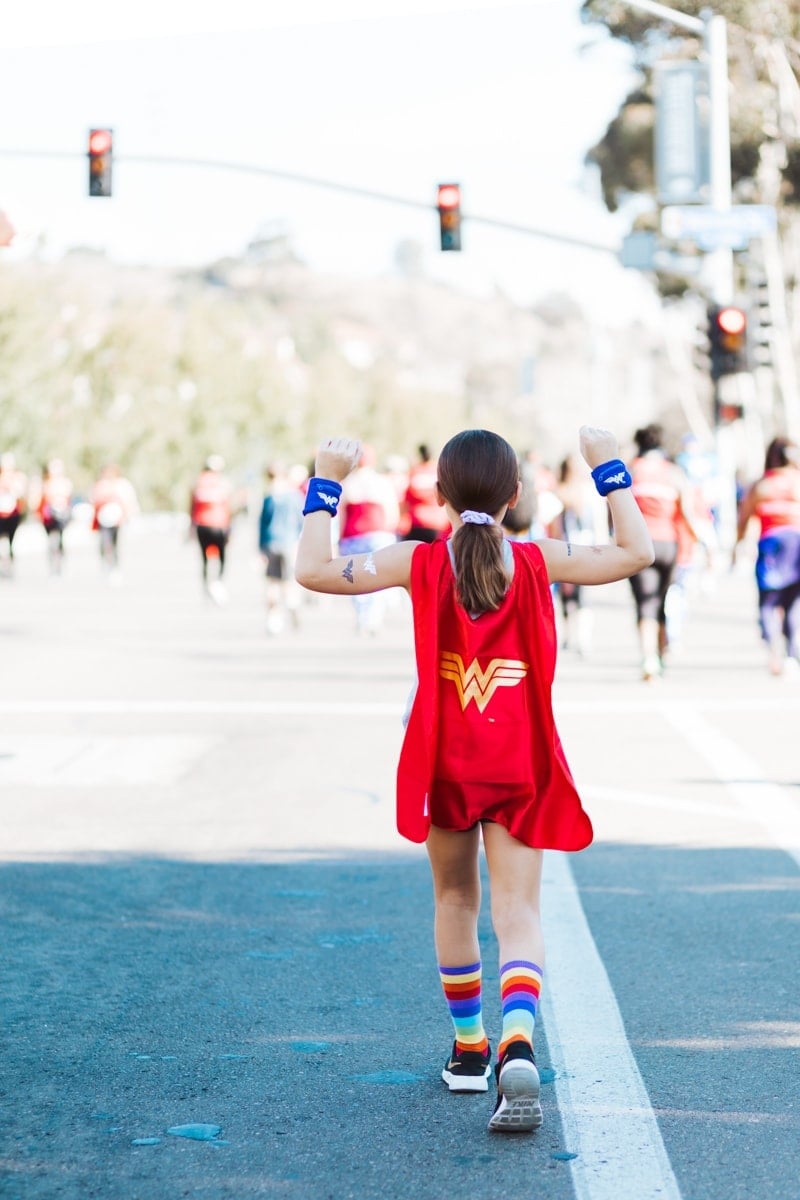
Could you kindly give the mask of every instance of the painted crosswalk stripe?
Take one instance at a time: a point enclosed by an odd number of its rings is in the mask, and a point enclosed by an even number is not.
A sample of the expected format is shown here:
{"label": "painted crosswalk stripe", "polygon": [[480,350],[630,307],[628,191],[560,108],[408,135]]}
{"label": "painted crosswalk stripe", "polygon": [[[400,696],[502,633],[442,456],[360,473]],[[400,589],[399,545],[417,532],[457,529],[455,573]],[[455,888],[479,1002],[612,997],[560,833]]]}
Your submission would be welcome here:
{"label": "painted crosswalk stripe", "polygon": [[543,917],[547,948],[545,986],[542,995],[542,1014],[555,1077],[555,1093],[564,1134],[564,1150],[577,1156],[570,1162],[576,1200],[618,1200],[622,1197],[634,1197],[638,1200],[680,1200],[681,1196],[642,1077],[632,1053],[609,979],[592,938],[566,854],[545,853]]}

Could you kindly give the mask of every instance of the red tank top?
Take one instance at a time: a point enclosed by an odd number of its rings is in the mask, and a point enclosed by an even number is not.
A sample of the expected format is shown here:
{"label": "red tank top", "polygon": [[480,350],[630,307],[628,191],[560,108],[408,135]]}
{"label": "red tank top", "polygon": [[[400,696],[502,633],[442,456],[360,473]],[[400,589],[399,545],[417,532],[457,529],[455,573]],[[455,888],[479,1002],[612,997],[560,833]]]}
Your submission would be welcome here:
{"label": "red tank top", "polygon": [[677,525],[680,514],[680,493],[674,482],[674,467],[661,454],[646,454],[634,460],[631,471],[633,481],[632,492],[645,520],[648,530],[653,541],[676,542],[678,538]]}
{"label": "red tank top", "polygon": [[341,518],[340,539],[356,537],[371,533],[387,531],[387,516],[384,506],[380,502],[370,501],[357,502],[349,501],[343,507]]}
{"label": "red tank top", "polygon": [[783,527],[800,528],[800,475],[793,470],[790,474],[778,469],[766,471],[763,479],[759,485],[759,497],[756,502],[754,512],[761,525],[760,537],[764,537],[776,528]]}
{"label": "red tank top", "polygon": [[556,657],[555,628],[550,587],[541,551],[534,543],[513,543],[514,577],[500,610],[472,619],[458,603],[447,541],[419,545],[412,556],[411,583],[418,683],[400,756],[397,778],[397,827],[403,836],[414,842],[424,842],[430,827],[429,798],[434,777],[524,785],[534,798],[520,817],[520,828],[510,828],[511,834],[532,847],[579,851],[592,841],[591,822],[583,810],[554,723],[551,696]]}
{"label": "red tank top", "polygon": [[226,479],[215,472],[203,472],[198,478],[192,498],[191,519],[194,525],[218,529],[225,529],[229,526],[231,519],[230,488]]}

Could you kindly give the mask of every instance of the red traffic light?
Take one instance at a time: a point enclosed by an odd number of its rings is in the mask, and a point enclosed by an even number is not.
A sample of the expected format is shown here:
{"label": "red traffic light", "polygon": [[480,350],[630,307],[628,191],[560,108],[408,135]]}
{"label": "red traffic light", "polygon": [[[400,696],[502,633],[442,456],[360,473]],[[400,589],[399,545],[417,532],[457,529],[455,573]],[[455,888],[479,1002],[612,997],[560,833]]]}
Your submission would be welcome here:
{"label": "red traffic light", "polygon": [[738,335],[744,333],[746,326],[746,315],[743,310],[733,307],[724,307],[717,312],[716,316],[716,320],[719,327],[724,333],[731,335]]}
{"label": "red traffic light", "polygon": [[98,155],[105,154],[111,151],[112,147],[112,131],[109,129],[91,129],[89,136],[89,153],[92,155]]}
{"label": "red traffic light", "polygon": [[110,197],[112,193],[113,131],[109,128],[90,128],[88,139],[88,155],[89,175],[88,188],[90,196],[105,197]]}
{"label": "red traffic light", "polygon": [[443,184],[438,186],[437,201],[437,207],[440,209],[456,209],[460,206],[461,200],[461,194],[459,185],[455,184]]}

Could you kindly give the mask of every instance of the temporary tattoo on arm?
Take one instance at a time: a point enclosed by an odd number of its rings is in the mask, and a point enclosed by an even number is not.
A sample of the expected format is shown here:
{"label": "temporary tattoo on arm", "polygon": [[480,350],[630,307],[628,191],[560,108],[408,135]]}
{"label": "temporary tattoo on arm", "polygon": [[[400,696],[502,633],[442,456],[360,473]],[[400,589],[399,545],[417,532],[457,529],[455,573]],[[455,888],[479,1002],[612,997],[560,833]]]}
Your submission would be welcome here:
{"label": "temporary tattoo on arm", "polygon": [[377,570],[372,553],[370,551],[367,555],[363,564],[363,569],[375,577],[377,574]]}
{"label": "temporary tattoo on arm", "polygon": [[354,579],[353,572],[353,560],[352,558],[348,560],[346,565],[342,571],[342,575],[348,582],[353,583]]}
{"label": "temporary tattoo on arm", "polygon": [[572,554],[572,548],[571,543],[567,542],[566,545],[566,549],[567,555],[569,558]]}

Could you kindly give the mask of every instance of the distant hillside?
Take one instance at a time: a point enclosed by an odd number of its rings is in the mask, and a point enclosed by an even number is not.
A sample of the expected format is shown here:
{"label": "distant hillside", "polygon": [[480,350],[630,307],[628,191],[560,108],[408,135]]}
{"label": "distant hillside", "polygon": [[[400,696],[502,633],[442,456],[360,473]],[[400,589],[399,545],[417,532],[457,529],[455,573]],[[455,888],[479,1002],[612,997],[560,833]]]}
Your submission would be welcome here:
{"label": "distant hillside", "polygon": [[241,482],[257,480],[270,457],[307,462],[322,434],[348,431],[374,443],[380,455],[412,456],[420,440],[437,447],[456,429],[477,424],[497,429],[522,451],[536,445],[550,462],[575,446],[577,426],[586,419],[612,425],[625,440],[637,425],[658,416],[682,424],[674,402],[678,388],[659,336],[641,326],[612,335],[592,329],[572,299],[555,296],[527,312],[501,296],[480,300],[420,278],[356,280],[317,275],[287,257],[277,260],[254,251],[243,258],[216,263],[197,273],[121,267],[92,252],[75,251],[57,263],[0,263],[0,449],[12,449],[29,472],[54,453],[64,458],[79,486],[86,489],[104,461],[118,461],[136,482],[146,507],[183,507],[190,483],[206,453],[220,452]]}

